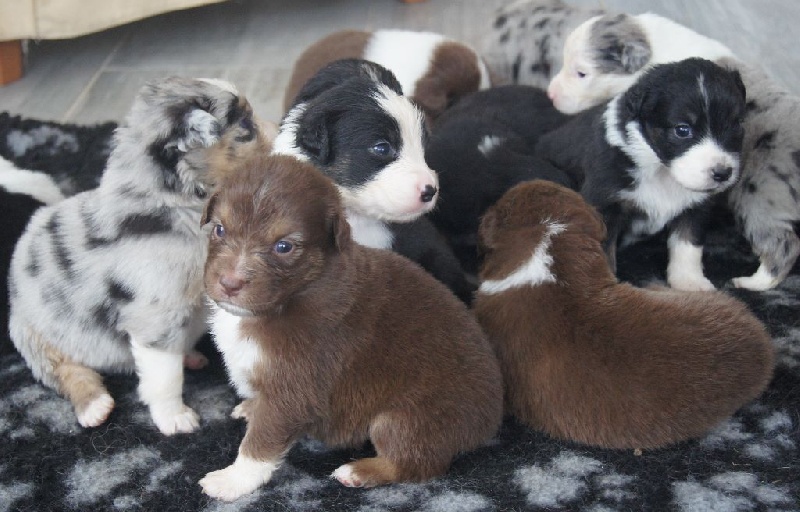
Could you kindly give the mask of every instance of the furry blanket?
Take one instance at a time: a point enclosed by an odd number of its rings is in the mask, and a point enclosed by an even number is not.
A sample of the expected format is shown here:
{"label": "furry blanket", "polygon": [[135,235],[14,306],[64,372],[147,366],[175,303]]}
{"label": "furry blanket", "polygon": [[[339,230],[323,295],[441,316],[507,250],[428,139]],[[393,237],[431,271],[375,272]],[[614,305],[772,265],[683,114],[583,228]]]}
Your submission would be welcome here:
{"label": "furry blanket", "polygon": [[[752,273],[759,264],[742,237],[731,227],[729,218],[721,212],[706,248],[705,270],[711,280],[745,301],[768,326],[779,353],[775,377],[767,392],[703,439],[642,453],[594,449],[551,439],[508,418],[491,444],[457,459],[446,476],[421,485],[395,485],[367,490],[345,488],[328,475],[343,462],[370,452],[369,445],[359,450],[331,450],[311,439],[298,443],[271,482],[253,494],[229,505],[204,497],[197,482],[207,472],[232,463],[244,431],[244,423],[227,417],[236,401],[213,343],[205,338],[198,348],[212,359],[208,368],[186,374],[185,401],[201,415],[201,431],[167,438],[158,433],[135,393],[136,379],[131,376],[108,376],[105,382],[118,403],[108,422],[96,429],[81,429],[67,400],[36,383],[11,344],[3,324],[0,334],[0,437],[4,455],[0,461],[0,510],[159,510],[222,510],[472,511],[541,510],[603,511],[618,510],[676,510],[689,511],[800,510],[800,267],[778,289],[761,293],[740,291],[724,286],[731,277]],[[92,186],[107,156],[112,124],[93,127],[57,125],[0,114],[0,155],[21,167],[43,170],[54,175],[67,194]],[[618,254],[622,278],[638,284],[663,280],[667,261],[664,237],[634,246]],[[6,238],[2,247],[14,244]]]}

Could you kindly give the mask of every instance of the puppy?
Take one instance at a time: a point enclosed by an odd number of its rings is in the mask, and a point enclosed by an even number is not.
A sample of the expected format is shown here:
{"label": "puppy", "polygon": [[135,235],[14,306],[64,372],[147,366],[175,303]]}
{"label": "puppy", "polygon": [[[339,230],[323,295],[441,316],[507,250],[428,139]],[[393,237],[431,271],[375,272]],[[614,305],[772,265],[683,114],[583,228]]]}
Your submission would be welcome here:
{"label": "puppy", "polygon": [[[455,256],[445,241],[423,216],[435,207],[439,189],[437,174],[426,164],[423,144],[426,134],[422,113],[402,94],[402,88],[390,70],[366,60],[346,59],[334,62],[325,67],[304,85],[282,122],[274,144],[273,153],[290,155],[311,162],[335,182],[342,196],[355,242],[369,247],[391,249],[412,258],[444,283],[464,301],[469,302],[475,286],[468,281]],[[398,227],[409,222],[412,226]]]}
{"label": "puppy", "polygon": [[600,247],[606,232],[601,217],[578,193],[546,181],[533,181],[513,187],[483,218],[480,234],[486,257],[473,310],[499,356],[504,377],[508,411],[532,427],[558,438],[609,448],[654,448],[703,435],[761,393],[770,381],[774,364],[773,346],[764,327],[741,302],[721,292],[679,292],[668,288],[642,289],[617,282]]}
{"label": "puppy", "polygon": [[650,65],[674,62],[693,57],[715,60],[725,57],[734,57],[732,51],[717,41],[701,35],[669,19],[650,13],[633,16],[625,14],[607,14],[594,17],[584,22],[569,34],[563,46],[563,65],[547,87],[548,94],[557,108],[564,113],[573,114],[602,103],[629,88]]}
{"label": "puppy", "polygon": [[[714,286],[702,273],[702,246],[709,211],[716,196],[730,188],[738,180],[743,137],[742,120],[745,110],[745,90],[739,74],[702,59],[688,59],[682,62],[654,66],[629,89],[606,104],[580,114],[563,126],[543,136],[537,145],[537,153],[558,167],[584,174],[581,193],[602,214],[609,231],[605,246],[612,269],[616,270],[616,249],[619,242],[623,246],[669,228],[667,281],[672,287],[685,290],[713,290]],[[574,141],[586,141],[578,146]]]}
{"label": "puppy", "polygon": [[546,89],[553,76],[562,65],[562,51],[566,37],[573,29],[586,20],[597,15],[602,14],[601,10],[569,5],[561,0],[517,0],[499,8],[481,44],[481,52],[496,84],[520,84]]}
{"label": "puppy", "polygon": [[15,244],[24,231],[33,213],[44,204],[53,204],[65,198],[58,186],[51,177],[44,173],[17,168],[10,162],[0,157],[0,230],[3,234],[0,238],[0,355],[13,351],[11,343],[7,341],[8,325],[8,271]]}
{"label": "puppy", "polygon": [[426,149],[426,160],[439,176],[440,189],[438,205],[428,216],[440,231],[447,236],[465,270],[477,273],[477,233],[480,216],[512,186],[522,181],[538,178],[548,179],[576,189],[580,182],[574,177],[548,163],[534,154],[535,144],[541,136],[563,124],[569,118],[553,107],[543,90],[530,86],[508,85],[477,92],[465,97],[450,108],[434,123]]}
{"label": "puppy", "polygon": [[103,423],[115,405],[98,372],[137,372],[139,379],[139,395],[159,430],[166,435],[196,430],[199,416],[182,402],[183,362],[192,367],[203,366],[206,358],[191,348],[207,328],[202,273],[207,243],[198,225],[205,199],[213,184],[208,165],[235,160],[254,150],[268,150],[253,119],[251,108],[231,84],[217,80],[194,80],[175,77],[149,83],[138,94],[124,124],[114,133],[114,147],[99,186],[37,211],[17,244],[11,262],[9,284],[10,308],[9,329],[12,340],[38,380],[70,399],[80,424],[86,428]]}
{"label": "puppy", "polygon": [[490,86],[489,72],[482,60],[473,49],[466,45],[436,33],[389,29],[371,31],[346,30],[333,33],[314,43],[302,53],[296,62],[284,98],[284,111],[288,111],[295,103],[295,99],[302,86],[325,66],[339,59],[356,58],[372,61],[392,71],[400,84],[404,94],[415,102],[431,120],[435,118],[451,104],[464,95]]}
{"label": "puppy", "polygon": [[457,453],[478,447],[496,433],[502,417],[502,380],[496,358],[473,316],[441,284],[403,257],[354,244],[336,186],[309,164],[288,156],[268,156],[247,163],[225,180],[209,201],[203,221],[212,224],[204,281],[208,295],[215,304],[211,330],[238,393],[246,399],[233,413],[248,420],[247,431],[233,465],[209,474],[199,482],[208,495],[232,501],[266,483],[294,442],[306,433],[335,446],[358,446],[370,438],[378,456],[341,465],[332,475],[346,486],[370,486],[402,481],[422,481],[444,473]]}

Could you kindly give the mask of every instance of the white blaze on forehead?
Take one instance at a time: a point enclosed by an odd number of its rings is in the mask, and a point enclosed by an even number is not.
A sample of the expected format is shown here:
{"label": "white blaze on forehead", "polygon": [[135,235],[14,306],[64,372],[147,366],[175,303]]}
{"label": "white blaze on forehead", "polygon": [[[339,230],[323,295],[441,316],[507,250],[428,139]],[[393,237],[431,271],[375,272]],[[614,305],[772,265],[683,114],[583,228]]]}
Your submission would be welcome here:
{"label": "white blaze on forehead", "polygon": [[424,131],[423,116],[420,110],[413,105],[408,98],[400,95],[385,85],[379,84],[374,98],[382,109],[395,119],[399,127],[402,144],[400,158],[406,158],[413,159],[414,163],[420,165],[420,167],[427,168],[424,157],[424,150],[423,145]]}
{"label": "white blaze on forehead", "polygon": [[[373,35],[364,51],[364,59],[380,64],[393,72],[401,86],[403,93],[408,95],[413,93],[417,82],[427,71],[437,46],[447,39],[442,35],[428,32],[420,32],[400,30],[378,30]],[[399,47],[403,51],[398,51]]]}
{"label": "white blaze on forehead", "polygon": [[549,251],[552,244],[552,237],[565,231],[566,225],[555,222],[545,222],[546,232],[535,249],[530,259],[505,278],[498,280],[487,280],[480,284],[479,293],[490,294],[498,294],[516,288],[527,286],[532,287],[547,283],[556,283],[556,276],[551,272],[550,268],[554,260]]}
{"label": "white blaze on forehead", "polygon": [[211,78],[201,78],[198,80],[208,83],[217,87],[221,89],[229,92],[237,96],[239,95],[238,90],[235,85],[227,81],[219,79]]}

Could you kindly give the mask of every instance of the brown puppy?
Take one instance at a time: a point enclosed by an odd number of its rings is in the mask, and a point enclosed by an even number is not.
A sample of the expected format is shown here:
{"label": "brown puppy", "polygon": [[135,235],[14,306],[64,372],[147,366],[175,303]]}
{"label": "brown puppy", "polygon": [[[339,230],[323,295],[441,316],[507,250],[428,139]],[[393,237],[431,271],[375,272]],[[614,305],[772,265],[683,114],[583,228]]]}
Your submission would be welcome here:
{"label": "brown puppy", "polygon": [[481,273],[481,285],[473,308],[501,360],[506,386],[506,403],[509,411],[534,428],[560,438],[611,448],[652,448],[702,435],[762,392],[771,378],[774,357],[772,343],[764,328],[744,304],[721,292],[683,292],[666,289],[642,289],[617,282],[600,247],[606,231],[600,216],[578,193],[546,181],[533,181],[513,187],[483,218],[479,234],[487,255]]}
{"label": "brown puppy", "polygon": [[206,292],[216,305],[211,328],[235,388],[246,400],[234,410],[234,416],[248,419],[248,428],[233,465],[208,474],[200,483],[208,495],[232,501],[268,481],[294,442],[306,433],[334,446],[358,446],[370,438],[378,455],[340,466],[332,475],[347,486],[371,486],[399,481],[420,481],[445,473],[455,454],[478,447],[497,431],[502,418],[502,378],[495,355],[473,316],[445,287],[410,261],[393,253],[355,245],[334,184],[311,165],[287,156],[263,156],[229,174],[209,201],[203,222],[213,225],[205,271]]}
{"label": "brown puppy", "polygon": [[314,43],[303,52],[296,62],[284,98],[284,111],[288,112],[303,85],[325,66],[339,59],[356,58],[368,60],[381,65],[392,71],[400,83],[404,94],[414,100],[430,119],[434,119],[448,106],[462,96],[490,86],[489,73],[483,61],[471,47],[436,33],[389,29],[372,31],[347,30],[335,32]]}

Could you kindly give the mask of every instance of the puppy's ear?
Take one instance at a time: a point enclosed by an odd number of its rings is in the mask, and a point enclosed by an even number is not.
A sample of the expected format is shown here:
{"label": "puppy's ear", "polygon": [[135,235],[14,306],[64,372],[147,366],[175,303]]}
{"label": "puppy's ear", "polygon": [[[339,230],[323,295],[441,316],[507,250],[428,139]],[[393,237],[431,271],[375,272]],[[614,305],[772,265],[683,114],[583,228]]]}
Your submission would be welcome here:
{"label": "puppy's ear", "polygon": [[187,113],[183,120],[183,133],[176,142],[178,150],[185,153],[192,149],[202,147],[209,147],[218,141],[222,130],[222,124],[211,113],[199,108],[194,108]]}
{"label": "puppy's ear", "polygon": [[734,70],[730,70],[731,75],[738,89],[742,93],[743,99],[747,100],[747,95],[746,88],[744,84],[740,74],[738,70],[732,69]]}
{"label": "puppy's ear", "polygon": [[599,44],[597,51],[601,63],[600,67],[603,72],[632,74],[642,69],[650,61],[652,54],[650,44],[644,32],[634,17],[626,14],[603,16],[596,21],[592,28],[592,35],[598,40]]}
{"label": "puppy's ear", "polygon": [[343,211],[339,208],[334,208],[329,216],[329,230],[333,243],[340,253],[349,248],[353,242],[352,238],[350,225]]}
{"label": "puppy's ear", "polygon": [[215,209],[218,198],[218,194],[214,192],[208,199],[205,204],[201,219],[200,226],[202,227],[209,223],[214,214]]}
{"label": "puppy's ear", "polygon": [[595,208],[588,204],[580,206],[576,206],[574,215],[570,215],[569,226],[570,231],[579,233],[587,236],[601,243],[607,237],[607,229],[600,213]]}
{"label": "puppy's ear", "polygon": [[298,122],[297,135],[297,144],[305,153],[309,155],[313,162],[318,165],[324,165],[328,164],[331,156],[330,146],[329,127],[330,118],[335,114],[329,110],[325,105],[318,102],[313,102],[309,107]]}
{"label": "puppy's ear", "polygon": [[646,91],[643,87],[635,85],[626,91],[622,99],[622,107],[627,115],[632,118],[638,118],[642,112],[646,96],[647,96]]}
{"label": "puppy's ear", "polygon": [[498,216],[494,208],[487,211],[482,217],[480,223],[478,233],[478,243],[481,250],[485,251],[493,249],[495,246],[495,237],[497,229],[498,220]]}
{"label": "puppy's ear", "polygon": [[624,71],[627,73],[632,74],[640,70],[647,65],[651,58],[652,54],[649,44],[646,40],[638,39],[633,39],[624,43],[620,57],[620,62]]}

